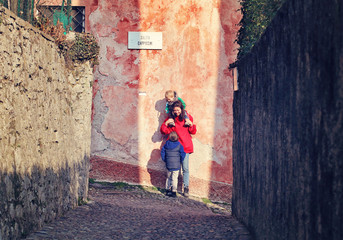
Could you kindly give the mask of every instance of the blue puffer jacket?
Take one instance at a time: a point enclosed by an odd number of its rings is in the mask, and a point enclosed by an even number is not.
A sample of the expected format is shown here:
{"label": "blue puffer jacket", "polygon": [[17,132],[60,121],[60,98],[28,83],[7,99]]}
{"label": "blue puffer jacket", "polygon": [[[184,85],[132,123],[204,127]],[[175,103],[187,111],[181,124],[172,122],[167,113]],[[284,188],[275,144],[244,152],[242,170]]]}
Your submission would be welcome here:
{"label": "blue puffer jacket", "polygon": [[170,171],[176,171],[181,169],[181,163],[182,163],[184,159],[186,154],[183,147],[180,143],[179,141],[173,142],[169,140],[167,140],[166,144],[162,147],[161,151],[161,155],[162,159],[166,164],[166,168]]}

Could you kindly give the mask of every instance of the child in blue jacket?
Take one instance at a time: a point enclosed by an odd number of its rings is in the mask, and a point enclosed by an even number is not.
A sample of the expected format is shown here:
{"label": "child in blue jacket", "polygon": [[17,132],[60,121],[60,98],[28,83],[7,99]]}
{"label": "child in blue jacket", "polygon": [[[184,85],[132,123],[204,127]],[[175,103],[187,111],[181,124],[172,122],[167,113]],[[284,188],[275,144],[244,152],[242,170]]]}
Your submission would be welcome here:
{"label": "child in blue jacket", "polygon": [[167,171],[166,188],[166,195],[169,196],[176,197],[177,186],[178,182],[178,178],[179,172],[181,168],[181,164],[185,158],[186,154],[183,147],[179,141],[178,140],[178,136],[176,132],[172,132],[169,134],[169,138],[166,143],[162,148],[161,151],[161,155],[162,159],[166,164]]}

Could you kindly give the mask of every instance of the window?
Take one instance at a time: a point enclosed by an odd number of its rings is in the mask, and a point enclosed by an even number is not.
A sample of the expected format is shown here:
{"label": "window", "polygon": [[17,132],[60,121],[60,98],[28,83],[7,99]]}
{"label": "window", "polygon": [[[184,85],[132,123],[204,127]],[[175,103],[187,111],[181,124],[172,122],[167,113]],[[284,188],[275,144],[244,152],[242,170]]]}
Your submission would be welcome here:
{"label": "window", "polygon": [[[72,6],[71,13],[72,20],[71,25],[72,31],[79,32],[85,32],[85,7],[81,6]],[[49,19],[52,24],[53,20],[53,15],[56,10],[59,11],[61,10],[61,6],[44,6],[40,5],[42,6],[37,6],[37,9],[40,15],[44,16],[44,17]],[[66,7],[64,7],[64,11],[66,11]]]}

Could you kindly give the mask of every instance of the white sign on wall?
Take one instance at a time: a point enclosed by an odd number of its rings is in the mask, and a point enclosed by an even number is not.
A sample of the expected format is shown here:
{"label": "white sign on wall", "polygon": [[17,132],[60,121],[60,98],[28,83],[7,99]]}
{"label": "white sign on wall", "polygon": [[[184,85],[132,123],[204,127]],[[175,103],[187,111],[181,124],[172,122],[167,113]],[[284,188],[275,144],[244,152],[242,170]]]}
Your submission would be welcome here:
{"label": "white sign on wall", "polygon": [[162,48],[162,32],[128,32],[128,49],[148,49],[161,50]]}

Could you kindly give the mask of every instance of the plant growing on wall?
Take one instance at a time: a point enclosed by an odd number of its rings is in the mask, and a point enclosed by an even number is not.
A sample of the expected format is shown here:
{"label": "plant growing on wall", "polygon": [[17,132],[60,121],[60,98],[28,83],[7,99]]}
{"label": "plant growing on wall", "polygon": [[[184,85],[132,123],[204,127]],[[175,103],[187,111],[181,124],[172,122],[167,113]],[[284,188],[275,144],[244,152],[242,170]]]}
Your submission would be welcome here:
{"label": "plant growing on wall", "polygon": [[[67,0],[67,6],[65,11],[64,6],[65,0],[63,0],[61,10],[59,11],[55,11],[53,17],[53,22],[41,14],[31,21],[32,24],[43,32],[50,35],[54,39],[60,50],[65,57],[66,61],[89,61],[93,64],[97,64],[97,59],[99,52],[99,47],[93,35],[85,33],[75,33],[75,40],[67,40],[66,36],[66,32],[70,30],[70,25],[72,20],[71,13],[71,0]],[[11,10],[15,9],[18,16],[24,18],[24,20],[29,20],[28,18],[33,16],[33,9],[35,1],[33,0],[0,0],[0,4],[11,9]],[[35,5],[38,6],[41,0],[38,0]]]}
{"label": "plant growing on wall", "polygon": [[73,40],[67,40],[60,43],[59,47],[66,59],[66,61],[79,61],[81,62],[86,61],[90,61],[92,65],[93,64],[97,64],[97,61],[99,53],[99,46],[94,36],[88,33],[76,33],[75,31],[75,39]]}
{"label": "plant growing on wall", "polygon": [[51,23],[49,19],[44,17],[45,16],[39,16],[39,17],[34,19],[33,25],[43,32],[51,36],[55,41],[57,45],[60,45],[66,39],[65,30],[62,23],[58,21],[59,22],[55,25]]}
{"label": "plant growing on wall", "polygon": [[238,60],[248,53],[254,45],[259,39],[284,1],[285,0],[240,0],[241,6],[240,10],[243,16],[239,24],[241,26],[238,32],[236,41],[240,45],[238,55]]}

